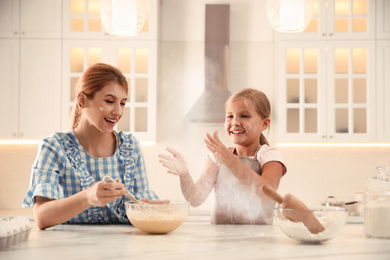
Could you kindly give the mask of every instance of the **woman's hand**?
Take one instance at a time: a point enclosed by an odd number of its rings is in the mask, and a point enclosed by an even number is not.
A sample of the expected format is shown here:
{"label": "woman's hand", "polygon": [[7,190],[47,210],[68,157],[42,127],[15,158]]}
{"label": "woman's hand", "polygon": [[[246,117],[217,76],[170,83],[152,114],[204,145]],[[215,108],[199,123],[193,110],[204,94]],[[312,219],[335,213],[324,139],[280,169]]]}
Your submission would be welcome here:
{"label": "woman's hand", "polygon": [[117,178],[115,182],[99,181],[89,188],[66,198],[56,200],[38,196],[34,197],[34,215],[35,221],[39,229],[45,229],[52,226],[63,223],[86,210],[91,206],[103,206],[123,196],[128,191],[124,188],[124,184],[119,182]]}
{"label": "woman's hand", "polygon": [[99,181],[94,185],[88,189],[87,190],[87,198],[89,203],[93,206],[103,206],[119,198],[124,195],[127,191],[125,188],[124,184],[119,182],[119,179],[116,179],[116,182]]}
{"label": "woman's hand", "polygon": [[222,164],[226,164],[227,161],[230,160],[231,156],[233,156],[232,152],[228,150],[228,149],[220,140],[218,136],[218,131],[214,131],[213,137],[211,134],[207,133],[207,137],[204,140],[205,143],[208,149],[214,154],[215,158],[218,162]]}
{"label": "woman's hand", "polygon": [[171,154],[160,154],[159,156],[160,160],[158,161],[163,164],[162,165],[168,169],[168,173],[175,175],[181,176],[187,173],[188,173],[188,168],[185,160],[183,156],[178,152],[172,148],[167,147],[166,150]]}

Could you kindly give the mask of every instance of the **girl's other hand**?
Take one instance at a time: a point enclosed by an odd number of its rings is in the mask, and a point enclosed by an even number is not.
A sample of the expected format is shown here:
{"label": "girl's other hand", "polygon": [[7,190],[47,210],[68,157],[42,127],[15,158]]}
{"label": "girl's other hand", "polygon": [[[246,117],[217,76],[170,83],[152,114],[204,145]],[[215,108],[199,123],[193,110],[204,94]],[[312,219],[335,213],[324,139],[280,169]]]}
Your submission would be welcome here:
{"label": "girl's other hand", "polygon": [[171,174],[180,176],[188,172],[188,170],[186,162],[183,156],[178,152],[172,148],[168,147],[165,149],[171,154],[160,154],[159,156],[160,160],[159,161],[164,167],[168,169],[168,171],[167,172]]}
{"label": "girl's other hand", "polygon": [[222,163],[220,164],[225,164],[226,162],[232,154],[229,150],[220,140],[218,136],[218,131],[214,131],[213,137],[211,134],[207,133],[205,138],[204,141],[207,147],[214,155],[217,162]]}
{"label": "girl's other hand", "polygon": [[87,198],[89,203],[93,206],[103,206],[119,198],[124,195],[127,191],[125,188],[124,184],[119,182],[119,179],[116,179],[116,182],[99,181],[87,190]]}

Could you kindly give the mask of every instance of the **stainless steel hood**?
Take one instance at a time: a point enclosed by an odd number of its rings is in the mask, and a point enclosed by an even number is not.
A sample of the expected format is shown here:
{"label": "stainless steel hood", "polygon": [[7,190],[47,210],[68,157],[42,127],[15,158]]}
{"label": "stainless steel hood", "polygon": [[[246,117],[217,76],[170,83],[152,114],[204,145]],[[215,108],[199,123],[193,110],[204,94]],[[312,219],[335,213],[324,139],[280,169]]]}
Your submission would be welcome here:
{"label": "stainless steel hood", "polygon": [[232,93],[229,90],[230,81],[229,64],[230,48],[229,50],[230,5],[226,4],[206,4],[205,35],[205,90],[186,116],[185,122],[191,124],[219,124],[224,123],[225,117],[225,103]]}

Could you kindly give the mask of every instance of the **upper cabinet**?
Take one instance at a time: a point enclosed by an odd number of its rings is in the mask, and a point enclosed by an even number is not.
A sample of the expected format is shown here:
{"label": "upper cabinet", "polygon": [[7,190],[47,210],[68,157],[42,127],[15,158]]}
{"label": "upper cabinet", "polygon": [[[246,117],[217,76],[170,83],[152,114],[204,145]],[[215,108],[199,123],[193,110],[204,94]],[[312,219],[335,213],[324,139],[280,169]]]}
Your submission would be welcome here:
{"label": "upper cabinet", "polygon": [[0,106],[0,112],[7,123],[2,125],[0,132],[0,139],[41,139],[53,132],[60,130],[61,124],[60,116],[61,110],[61,21],[61,0],[23,0],[19,1],[9,0],[1,0],[0,5],[0,58],[0,95],[3,99]]}
{"label": "upper cabinet", "polygon": [[[382,65],[377,63],[375,24],[376,6],[377,1],[363,0],[336,0],[332,1],[315,1],[314,15],[310,25],[304,33],[284,34],[278,33],[277,56],[278,113],[279,141],[286,142],[294,141],[327,142],[374,142],[379,140],[377,134],[379,127],[376,113],[384,109],[377,104],[377,91],[381,88],[376,81]],[[381,52],[387,52],[382,47]]]}
{"label": "upper cabinet", "polygon": [[277,33],[277,38],[280,40],[313,40],[336,39],[341,40],[364,39],[366,40],[375,38],[375,11],[376,0],[313,0],[313,14],[311,22],[306,30],[302,33],[295,33],[290,34],[286,33]]}
{"label": "upper cabinet", "polygon": [[62,84],[63,82],[62,97],[62,131],[69,129],[71,113],[75,100],[75,87],[78,80],[87,67],[99,62],[107,63],[119,68],[125,76],[129,87],[127,100],[124,114],[115,128],[119,131],[132,132],[142,141],[155,141],[156,135],[156,110],[158,43],[157,27],[159,0],[147,0],[147,20],[141,32],[137,36],[127,37],[113,36],[106,33],[100,18],[100,0],[63,0],[63,7],[64,27]]}
{"label": "upper cabinet", "polygon": [[0,7],[1,12],[0,19],[0,37],[9,38],[61,38],[62,12],[61,8],[62,4],[62,0],[0,0]]}
{"label": "upper cabinet", "polygon": [[141,33],[136,36],[130,37],[113,36],[106,33],[100,18],[100,0],[63,0],[63,14],[64,18],[63,29],[63,36],[67,39],[89,39],[93,38],[98,39],[107,39],[108,37],[113,39],[128,40],[134,41],[135,40],[157,40],[158,10],[158,0],[147,0],[146,4],[147,8],[147,17],[144,26],[141,31]]}
{"label": "upper cabinet", "polygon": [[340,43],[310,42],[302,43],[294,41],[279,43],[278,48],[279,57],[278,62],[280,66],[278,77],[279,81],[279,104],[278,108],[279,136],[279,141],[313,141],[317,142],[328,141],[342,142],[351,141],[375,141],[375,65],[374,61],[375,51],[375,43],[368,41],[361,41],[357,44],[353,41],[344,41]]}
{"label": "upper cabinet", "polygon": [[381,40],[377,42],[377,76],[377,97],[378,111],[377,117],[378,123],[378,128],[377,133],[378,137],[378,141],[389,141],[390,139],[390,81],[390,40]]}
{"label": "upper cabinet", "polygon": [[116,127],[118,131],[134,132],[141,141],[154,141],[156,136],[156,109],[158,42],[158,16],[159,0],[147,0],[147,20],[140,34],[134,37],[123,37],[107,35],[100,19],[100,0],[0,0],[0,75],[0,96],[4,97],[0,107],[0,112],[8,123],[0,128],[0,139],[41,139],[56,131],[67,131],[71,128],[69,123],[75,99],[74,92],[77,81],[87,67],[99,62],[107,63],[119,68],[127,78],[129,89],[129,94],[124,115]]}
{"label": "upper cabinet", "polygon": [[2,98],[2,102],[0,102],[0,112],[2,115],[3,121],[8,123],[3,123],[0,129],[0,139],[7,138],[16,138],[18,135],[18,128],[19,94],[19,43],[17,39],[0,39],[0,95]]}
{"label": "upper cabinet", "polygon": [[377,0],[377,7],[376,18],[377,16],[376,23],[376,38],[380,40],[390,40],[390,1],[386,0]]}

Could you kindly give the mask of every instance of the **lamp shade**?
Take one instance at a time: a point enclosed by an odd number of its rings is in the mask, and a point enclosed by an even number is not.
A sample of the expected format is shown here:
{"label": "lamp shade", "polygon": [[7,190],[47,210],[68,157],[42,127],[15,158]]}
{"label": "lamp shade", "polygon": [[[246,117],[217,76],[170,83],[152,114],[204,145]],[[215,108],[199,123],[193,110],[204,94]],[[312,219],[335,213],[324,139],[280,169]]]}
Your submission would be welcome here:
{"label": "lamp shade", "polygon": [[299,32],[303,32],[308,26],[311,20],[313,12],[313,4],[312,0],[267,0],[267,13],[268,19],[270,24],[273,29],[279,32],[294,33]]}
{"label": "lamp shade", "polygon": [[101,7],[100,11],[102,23],[107,32],[113,35],[126,36],[136,36],[142,29],[145,23],[146,17],[146,0],[101,0]]}

